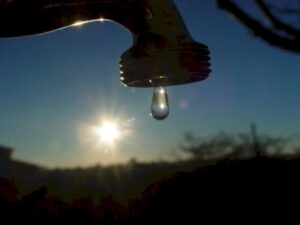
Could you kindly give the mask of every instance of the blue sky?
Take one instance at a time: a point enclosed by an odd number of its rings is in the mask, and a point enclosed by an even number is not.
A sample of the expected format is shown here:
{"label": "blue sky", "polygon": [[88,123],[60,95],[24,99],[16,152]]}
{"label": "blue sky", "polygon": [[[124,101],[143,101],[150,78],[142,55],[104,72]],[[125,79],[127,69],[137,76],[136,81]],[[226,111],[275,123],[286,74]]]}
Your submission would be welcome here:
{"label": "blue sky", "polygon": [[[149,117],[149,106],[153,89],[133,89],[122,86],[119,80],[118,64],[120,55],[132,45],[132,36],[127,30],[111,22],[87,24],[81,27],[73,27],[39,36],[8,39],[0,39],[0,143],[15,148],[15,158],[48,166],[85,166],[97,163],[105,164],[125,161],[133,157],[142,160],[150,160],[160,158],[167,158],[171,151],[175,150],[185,131],[193,131],[199,135],[208,135],[223,130],[233,133],[247,131],[251,122],[256,122],[260,131],[269,134],[287,136],[299,133],[300,117],[300,78],[299,73],[300,69],[299,56],[270,46],[253,36],[224,12],[217,9],[212,0],[175,0],[187,26],[195,40],[207,44],[211,50],[212,72],[209,78],[202,82],[168,88],[171,111],[169,117],[160,123]],[[103,117],[125,121],[132,119],[130,123],[130,132],[112,148],[96,144],[97,140],[89,136],[89,127],[96,126]]]}

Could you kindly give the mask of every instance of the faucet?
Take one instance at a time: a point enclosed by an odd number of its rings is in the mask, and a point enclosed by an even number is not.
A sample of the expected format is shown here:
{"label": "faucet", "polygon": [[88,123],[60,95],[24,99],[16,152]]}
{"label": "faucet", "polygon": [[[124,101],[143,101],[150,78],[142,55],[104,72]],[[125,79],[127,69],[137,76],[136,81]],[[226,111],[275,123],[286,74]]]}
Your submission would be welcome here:
{"label": "faucet", "polygon": [[210,73],[210,62],[209,51],[207,46],[194,40],[185,25],[173,1],[171,0],[5,0],[0,2],[0,37],[13,37],[39,34],[48,32],[70,26],[81,22],[97,20],[111,20],[120,24],[129,30],[133,35],[133,46],[122,54],[120,60],[120,80],[124,85],[134,87],[161,87],[189,83],[204,80]]}

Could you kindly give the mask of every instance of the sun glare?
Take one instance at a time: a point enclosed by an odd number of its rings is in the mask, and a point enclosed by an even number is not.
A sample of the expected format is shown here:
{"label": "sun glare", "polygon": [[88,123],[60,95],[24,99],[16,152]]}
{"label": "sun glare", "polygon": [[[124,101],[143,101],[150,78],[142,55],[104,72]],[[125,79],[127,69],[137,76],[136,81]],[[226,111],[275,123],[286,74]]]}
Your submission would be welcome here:
{"label": "sun glare", "polygon": [[100,138],[103,142],[111,144],[115,143],[116,140],[120,138],[121,134],[121,132],[120,128],[117,124],[117,123],[106,121],[108,122],[105,122],[99,127],[98,132]]}
{"label": "sun glare", "polygon": [[75,27],[79,27],[88,23],[93,22],[100,21],[102,23],[106,20],[102,17],[98,18],[100,19],[89,20],[83,21],[79,20],[77,21],[70,26]]}
{"label": "sun glare", "polygon": [[84,24],[88,22],[85,21],[78,21],[73,24],[72,25],[72,26],[77,27],[84,25]]}

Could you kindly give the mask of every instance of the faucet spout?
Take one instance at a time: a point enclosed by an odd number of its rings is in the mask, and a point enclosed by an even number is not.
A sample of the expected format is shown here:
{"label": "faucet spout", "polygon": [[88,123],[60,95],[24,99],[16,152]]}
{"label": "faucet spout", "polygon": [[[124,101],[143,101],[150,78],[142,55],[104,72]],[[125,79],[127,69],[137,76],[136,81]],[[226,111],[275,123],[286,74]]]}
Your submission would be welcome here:
{"label": "faucet spout", "polygon": [[113,20],[131,29],[131,18],[130,14],[134,7],[131,0],[25,0],[12,0],[8,1],[0,1],[0,37],[12,37],[39,34],[70,26],[80,21],[88,21],[103,18]]}
{"label": "faucet spout", "polygon": [[100,19],[101,18],[112,20],[122,25],[132,32],[134,41],[133,46],[122,55],[120,60],[121,70],[121,81],[128,86],[141,87],[151,87],[156,84],[169,85],[175,85],[198,81],[205,79],[210,74],[209,51],[206,45],[194,41],[184,23],[173,1],[171,0],[25,0],[11,0],[9,1],[0,1],[0,37],[11,37],[40,34],[70,26],[74,23]]}

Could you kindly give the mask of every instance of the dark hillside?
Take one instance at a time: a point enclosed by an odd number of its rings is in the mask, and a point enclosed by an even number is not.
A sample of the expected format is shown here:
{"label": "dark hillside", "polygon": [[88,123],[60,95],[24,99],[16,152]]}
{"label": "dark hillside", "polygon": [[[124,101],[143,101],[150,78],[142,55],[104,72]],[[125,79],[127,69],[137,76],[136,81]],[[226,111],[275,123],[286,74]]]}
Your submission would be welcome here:
{"label": "dark hillside", "polygon": [[65,203],[57,197],[49,195],[47,188],[41,188],[19,200],[15,198],[17,189],[13,183],[5,179],[1,180],[1,200],[0,208],[5,218],[13,224],[21,221],[30,224],[161,224],[275,224],[287,225],[300,223],[300,208],[298,204],[300,200],[300,159],[280,159],[261,157],[257,157],[252,159],[231,161],[224,160],[214,165],[201,167],[191,172],[180,172],[155,182],[146,188],[142,195],[141,199],[131,200],[127,208],[118,203],[109,195],[102,197],[98,203],[93,202],[90,198],[82,198],[70,203]]}

